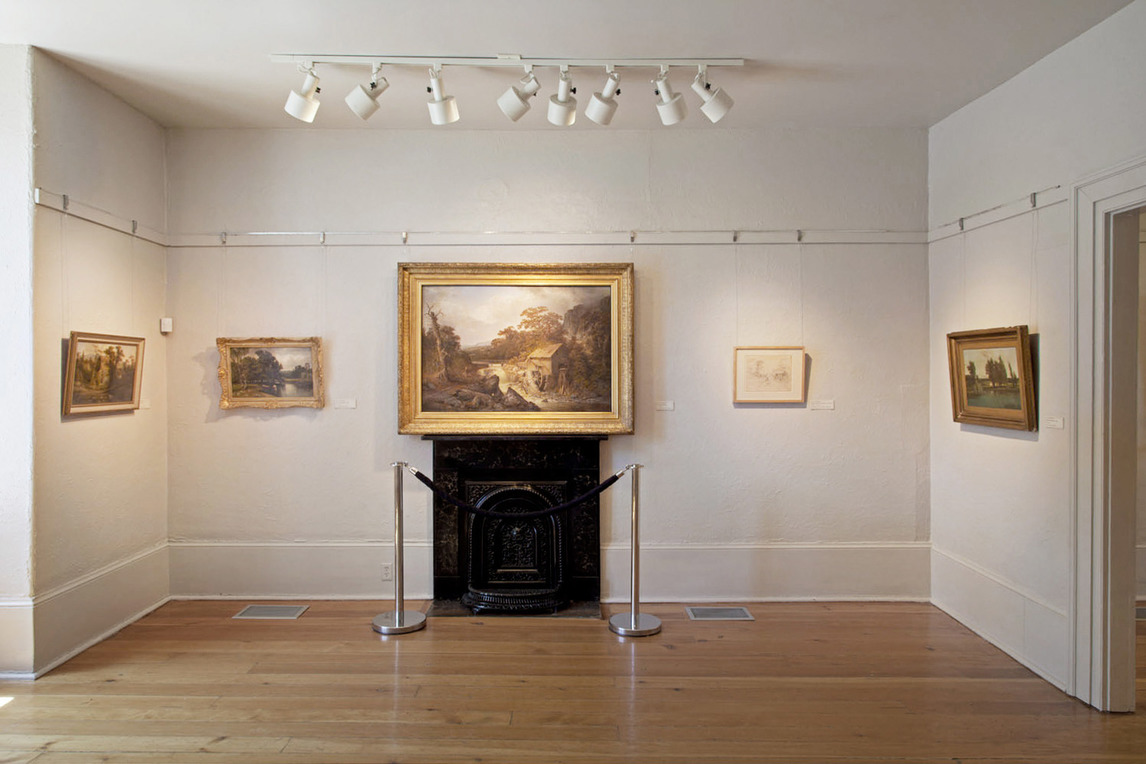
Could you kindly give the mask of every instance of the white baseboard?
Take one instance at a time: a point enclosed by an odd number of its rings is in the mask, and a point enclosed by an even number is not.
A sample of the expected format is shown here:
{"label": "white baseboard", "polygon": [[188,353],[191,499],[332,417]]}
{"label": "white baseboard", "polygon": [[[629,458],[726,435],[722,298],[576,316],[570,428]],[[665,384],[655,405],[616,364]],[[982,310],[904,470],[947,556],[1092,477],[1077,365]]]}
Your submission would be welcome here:
{"label": "white baseboard", "polygon": [[[929,542],[910,543],[707,545],[646,545],[639,548],[641,600],[653,602],[867,600],[876,601],[904,600],[927,601],[930,593]],[[628,545],[607,547],[603,551],[602,598],[607,601],[629,600],[631,559]]]}
{"label": "white baseboard", "polygon": [[33,602],[30,597],[0,599],[0,679],[21,680],[34,678],[34,653]]}
{"label": "white baseboard", "polygon": [[[394,582],[382,580],[382,564],[393,562],[393,545],[376,542],[349,543],[335,542],[280,543],[258,542],[194,542],[178,541],[169,543],[171,559],[171,595],[175,598],[235,598],[392,599]],[[405,545],[405,596],[412,599],[432,598],[432,551],[429,542],[412,542]]]}
{"label": "white baseboard", "polygon": [[105,639],[168,601],[169,577],[167,544],[164,542],[70,583],[33,598],[35,646],[34,675],[40,676],[91,646]]}
{"label": "white baseboard", "polygon": [[[878,544],[690,545],[641,547],[641,598],[646,601],[875,600],[927,601],[929,594],[930,560],[928,543]],[[391,599],[394,583],[381,580],[381,565],[393,561],[392,545],[381,543],[301,543],[171,542],[171,595],[175,598],[248,598]],[[628,545],[606,547],[602,552],[602,600],[628,601],[631,562]],[[417,542],[405,546],[405,596],[411,599],[432,598],[432,551],[429,542]]]}
{"label": "white baseboard", "polygon": [[1066,613],[1014,584],[957,555],[938,548],[932,548],[931,599],[932,603],[1060,689],[1065,689],[1069,666],[1069,621]]}

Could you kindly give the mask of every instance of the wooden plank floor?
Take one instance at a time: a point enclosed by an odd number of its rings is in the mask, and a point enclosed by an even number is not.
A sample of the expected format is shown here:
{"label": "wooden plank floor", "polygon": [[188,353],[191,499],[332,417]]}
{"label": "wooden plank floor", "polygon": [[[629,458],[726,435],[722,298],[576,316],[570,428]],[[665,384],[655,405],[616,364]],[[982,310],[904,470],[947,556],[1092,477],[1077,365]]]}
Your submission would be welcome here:
{"label": "wooden plank floor", "polygon": [[[370,622],[389,602],[317,602],[297,621],[232,621],[243,602],[172,602],[33,683],[0,683],[0,742],[0,762],[47,764],[90,762],[236,762],[256,764],[391,762],[806,762],[1027,762],[1073,764],[1146,762],[1146,714],[1104,716],[1072,700],[928,604],[750,603],[755,622],[692,622],[681,605],[646,606],[665,621],[662,635],[628,641],[611,634],[602,620],[545,618],[433,618],[424,632],[385,638],[372,633]],[[1139,626],[1139,656],[1146,656],[1146,630]]]}

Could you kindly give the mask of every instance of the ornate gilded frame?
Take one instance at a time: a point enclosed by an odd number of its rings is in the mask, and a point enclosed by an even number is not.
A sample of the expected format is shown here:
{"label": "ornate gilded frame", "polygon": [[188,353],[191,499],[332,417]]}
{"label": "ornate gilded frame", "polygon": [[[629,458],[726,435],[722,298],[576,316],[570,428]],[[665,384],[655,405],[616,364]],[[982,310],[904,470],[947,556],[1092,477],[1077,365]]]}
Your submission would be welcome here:
{"label": "ornate gilded frame", "polygon": [[[225,410],[246,407],[269,409],[296,407],[320,408],[324,407],[324,384],[321,341],[319,337],[301,338],[216,338],[219,354],[218,375],[221,387],[220,408]],[[301,360],[309,363],[309,371],[288,381],[282,377],[270,382],[248,383],[236,378],[239,370],[234,364],[242,358],[261,351],[271,354],[280,364],[284,360],[302,367]],[[294,387],[298,394],[285,394],[289,387]],[[282,393],[274,393],[281,387]]]}
{"label": "ornate gilded frame", "polygon": [[[69,336],[62,405],[63,416],[95,414],[138,409],[140,405],[142,372],[145,338],[72,331]],[[99,369],[88,370],[83,359],[90,356],[99,358]],[[130,371],[130,379],[120,379],[116,385],[116,371],[122,366],[123,370]],[[101,391],[88,384],[93,373],[100,378],[95,387],[104,386]],[[112,347],[118,351],[114,357],[107,352]]]}
{"label": "ornate gilded frame", "polygon": [[[948,357],[954,422],[1030,431],[1037,427],[1032,358],[1028,325],[948,333]],[[989,376],[984,357],[1005,367],[994,377]],[[1005,405],[988,405],[993,399],[988,396],[992,393]],[[984,382],[972,382],[969,364],[975,364],[974,378]],[[988,375],[980,376],[982,370]]]}
{"label": "ornate gilded frame", "polygon": [[[633,263],[507,264],[471,263],[398,263],[399,389],[398,432],[404,434],[621,434],[633,432]],[[542,288],[576,290],[583,287],[607,289],[609,314],[609,390],[607,410],[441,410],[427,404],[424,395],[435,395],[423,381],[423,333],[429,329],[423,295],[427,288],[487,287],[523,287],[523,293]],[[513,373],[521,371],[514,361]]]}

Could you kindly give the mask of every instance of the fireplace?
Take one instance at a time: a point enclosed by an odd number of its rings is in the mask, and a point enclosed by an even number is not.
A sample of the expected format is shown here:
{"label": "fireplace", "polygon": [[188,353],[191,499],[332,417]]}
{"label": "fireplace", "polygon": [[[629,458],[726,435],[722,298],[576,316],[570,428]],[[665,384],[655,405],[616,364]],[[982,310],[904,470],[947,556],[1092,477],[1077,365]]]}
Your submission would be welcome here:
{"label": "fireplace", "polygon": [[560,505],[592,489],[599,481],[600,437],[544,436],[427,436],[434,443],[433,480],[444,490],[471,505],[509,516],[493,518],[460,511],[435,495],[433,511],[434,602],[457,602],[475,612],[553,613],[575,602],[597,602],[600,592],[600,554],[599,507],[597,497],[575,507],[541,517],[513,517]]}

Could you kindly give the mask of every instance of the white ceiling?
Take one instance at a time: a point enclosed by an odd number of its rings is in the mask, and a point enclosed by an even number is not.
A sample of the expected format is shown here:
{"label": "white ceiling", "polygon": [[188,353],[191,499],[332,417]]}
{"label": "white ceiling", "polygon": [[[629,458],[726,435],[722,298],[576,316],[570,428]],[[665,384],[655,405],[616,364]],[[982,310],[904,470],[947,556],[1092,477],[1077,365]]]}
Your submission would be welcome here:
{"label": "white ceiling", "polygon": [[[489,57],[507,53],[538,58],[745,58],[743,69],[710,69],[710,81],[727,89],[737,105],[717,127],[706,122],[688,86],[696,70],[674,72],[672,82],[689,99],[691,112],[683,126],[708,129],[772,126],[931,126],[1131,2],[1127,0],[576,0],[527,3],[501,0],[0,0],[0,43],[31,44],[43,48],[167,127],[300,127],[281,110],[288,91],[303,80],[293,65],[270,62],[274,53]],[[446,91],[456,95],[462,120],[444,129],[553,129],[538,106],[514,126],[496,109],[495,99],[520,73],[504,68],[445,68]],[[428,127],[426,69],[388,67],[384,72],[391,85],[380,101],[383,108],[365,126],[374,129]],[[323,92],[315,127],[363,127],[340,101],[355,83],[368,80],[368,68],[320,66]],[[659,127],[650,82],[655,70],[622,70],[620,106],[611,129]],[[603,70],[573,70],[581,105],[604,81]],[[537,105],[555,91],[556,70],[537,69],[543,87]],[[575,129],[602,129],[579,115]]]}

